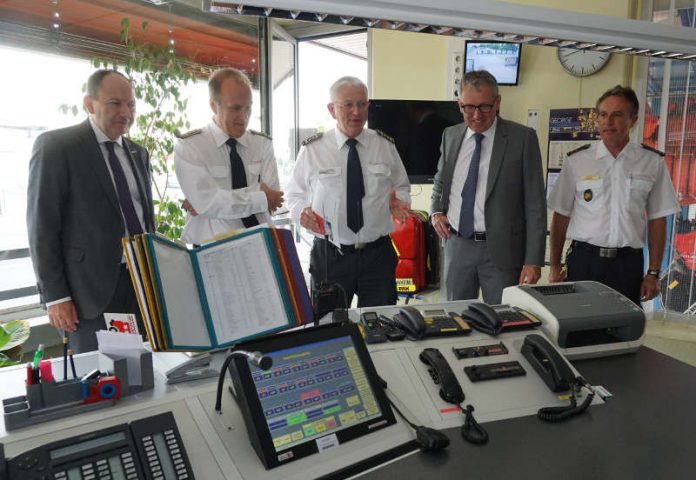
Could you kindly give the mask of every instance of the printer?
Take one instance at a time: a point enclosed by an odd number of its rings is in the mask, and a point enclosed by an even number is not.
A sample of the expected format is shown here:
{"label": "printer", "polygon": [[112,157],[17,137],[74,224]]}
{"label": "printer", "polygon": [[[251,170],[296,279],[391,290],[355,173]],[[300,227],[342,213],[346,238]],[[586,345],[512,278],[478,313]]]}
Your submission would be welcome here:
{"label": "printer", "polygon": [[643,310],[618,292],[598,282],[590,281],[580,281],[543,285],[521,285],[504,288],[501,302],[527,310],[538,317],[542,323],[541,329],[569,359],[589,358],[621,354],[635,351],[643,344],[645,325],[645,316]]}

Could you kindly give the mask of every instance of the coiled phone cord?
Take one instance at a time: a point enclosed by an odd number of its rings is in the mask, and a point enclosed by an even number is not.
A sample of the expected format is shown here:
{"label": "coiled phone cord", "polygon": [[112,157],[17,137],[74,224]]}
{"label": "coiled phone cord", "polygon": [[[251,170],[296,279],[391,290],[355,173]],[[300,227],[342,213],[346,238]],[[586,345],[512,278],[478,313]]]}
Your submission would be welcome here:
{"label": "coiled phone cord", "polygon": [[[576,377],[570,399],[570,405],[563,407],[547,407],[539,409],[537,413],[538,418],[544,421],[551,422],[560,422],[582,413],[588,409],[594,397],[595,393],[587,381],[580,377]],[[583,387],[587,389],[588,393],[583,402],[578,407],[576,393],[579,392]]]}

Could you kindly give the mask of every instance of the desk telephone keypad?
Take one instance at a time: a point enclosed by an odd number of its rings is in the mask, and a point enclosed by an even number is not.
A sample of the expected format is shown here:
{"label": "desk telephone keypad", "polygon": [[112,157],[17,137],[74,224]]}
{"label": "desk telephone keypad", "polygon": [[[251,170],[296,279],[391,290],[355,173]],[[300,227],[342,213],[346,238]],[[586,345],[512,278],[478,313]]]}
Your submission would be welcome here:
{"label": "desk telephone keypad", "polygon": [[500,309],[493,307],[494,309],[501,319],[503,323],[502,330],[507,331],[518,330],[532,328],[541,325],[541,322],[535,317],[525,311],[515,307],[508,307]]}
{"label": "desk telephone keypad", "polygon": [[111,427],[49,443],[24,453],[8,461],[8,479],[16,480],[195,480],[172,413],[167,412],[158,415]]}
{"label": "desk telephone keypad", "polygon": [[460,316],[453,314],[447,314],[445,311],[440,314],[430,314],[426,310],[424,317],[426,328],[425,337],[455,336],[466,335],[471,333],[471,328]]}

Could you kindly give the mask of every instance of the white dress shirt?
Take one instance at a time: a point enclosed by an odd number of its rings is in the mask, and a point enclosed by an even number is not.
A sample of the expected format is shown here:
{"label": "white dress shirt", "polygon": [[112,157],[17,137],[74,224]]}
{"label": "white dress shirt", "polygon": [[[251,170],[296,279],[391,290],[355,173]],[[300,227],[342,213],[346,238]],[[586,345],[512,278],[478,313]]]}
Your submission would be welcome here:
{"label": "white dress shirt", "polygon": [[299,220],[302,210],[309,206],[323,218],[330,219],[337,213],[337,225],[333,225],[335,238],[342,244],[350,245],[374,241],[394,230],[389,207],[390,192],[394,190],[398,199],[410,203],[410,186],[407,174],[393,143],[372,130],[364,129],[356,138],[365,189],[365,194],[362,204],[364,225],[356,234],[347,226],[346,207],[347,159],[349,148],[345,143],[348,137],[337,129],[332,129],[319,138],[303,146],[300,150],[292,176],[285,190],[285,197],[293,219]]}
{"label": "white dress shirt", "polygon": [[567,238],[585,242],[598,246],[612,248],[624,247],[643,248],[648,220],[664,217],[679,211],[679,205],[663,157],[634,143],[628,143],[615,159],[601,141],[586,149],[575,153],[566,158],[561,173],[552,190],[548,203],[550,209],[570,218]]}
{"label": "white dress shirt", "polygon": [[[145,232],[144,210],[143,203],[134,173],[129,159],[125,151],[122,136],[116,140],[112,140],[105,134],[101,130],[94,122],[91,114],[88,119],[95,134],[107,168],[109,172],[115,191],[117,191],[112,172],[108,158],[108,151],[105,142],[112,141],[116,144],[114,150],[117,158],[124,172],[138,219],[142,228]],[[127,225],[124,218],[124,226]],[[124,235],[128,234],[126,229]]]}
{"label": "white dress shirt", "polygon": [[212,237],[231,230],[244,228],[242,218],[255,214],[260,223],[271,223],[271,217],[268,211],[267,196],[260,189],[260,183],[265,182],[271,189],[279,190],[278,172],[271,139],[255,132],[247,131],[237,140],[236,149],[244,164],[247,176],[247,188],[232,189],[230,157],[230,148],[226,143],[230,137],[212,121],[197,133],[178,139],[174,149],[174,164],[177,177],[182,191],[198,214],[196,217],[188,214],[181,239],[188,243],[201,243]]}
{"label": "white dress shirt", "polygon": [[[450,225],[456,230],[460,230],[459,221],[462,202],[462,190],[466,181],[476,143],[473,130],[467,128],[464,140],[460,148],[452,178],[447,216]],[[474,207],[474,231],[479,232],[485,232],[485,202],[487,186],[487,181],[497,122],[497,117],[489,129],[483,132],[484,138],[482,139],[480,159]]]}

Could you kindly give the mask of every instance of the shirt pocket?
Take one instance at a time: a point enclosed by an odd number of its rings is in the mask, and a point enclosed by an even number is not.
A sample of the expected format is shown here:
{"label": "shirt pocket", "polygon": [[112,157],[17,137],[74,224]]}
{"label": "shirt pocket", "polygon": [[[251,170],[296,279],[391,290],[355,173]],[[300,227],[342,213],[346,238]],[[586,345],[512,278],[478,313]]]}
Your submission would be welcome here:
{"label": "shirt pocket", "polygon": [[595,179],[591,180],[583,180],[576,182],[576,207],[582,211],[596,212],[604,205],[605,199],[605,194],[602,179]]}
{"label": "shirt pocket", "polygon": [[627,179],[628,203],[628,209],[637,212],[645,212],[648,198],[654,184],[654,180],[647,176],[640,176],[632,175]]}
{"label": "shirt pocket", "polygon": [[341,168],[336,167],[334,168],[319,169],[316,177],[317,189],[323,190],[325,195],[327,194],[331,196],[339,196],[343,189],[342,182]]}
{"label": "shirt pocket", "polygon": [[230,165],[207,165],[207,169],[210,175],[215,178],[218,179],[230,176]]}
{"label": "shirt pocket", "polygon": [[255,162],[247,165],[247,170],[248,174],[253,180],[257,180],[258,179],[262,169],[262,162]]}
{"label": "shirt pocket", "polygon": [[390,175],[391,171],[389,165],[383,164],[369,164],[367,167],[367,186],[366,191],[378,195],[384,194],[383,189],[389,189],[390,181]]}

